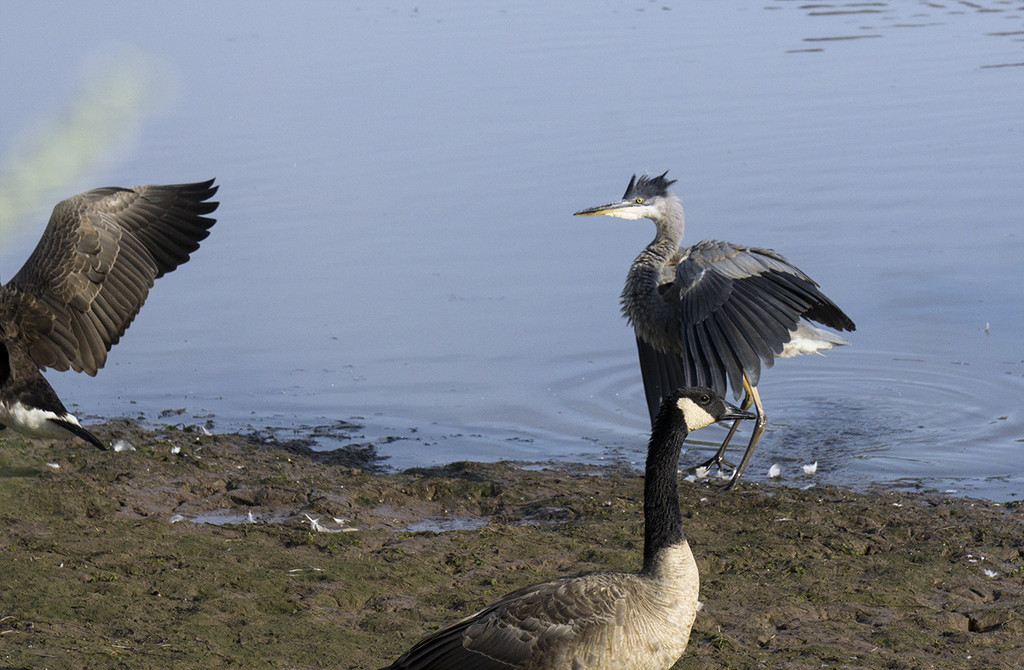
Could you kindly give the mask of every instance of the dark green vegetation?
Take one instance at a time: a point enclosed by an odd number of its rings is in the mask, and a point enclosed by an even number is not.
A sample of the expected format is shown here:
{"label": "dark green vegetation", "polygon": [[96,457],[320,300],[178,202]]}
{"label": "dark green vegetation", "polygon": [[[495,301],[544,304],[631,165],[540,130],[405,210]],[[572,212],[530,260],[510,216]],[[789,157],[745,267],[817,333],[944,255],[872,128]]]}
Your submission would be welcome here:
{"label": "dark green vegetation", "polygon": [[[103,439],[128,438],[138,452],[100,452],[76,443],[28,443],[6,432],[0,455],[0,668],[376,668],[392,660],[425,633],[515,588],[559,574],[594,569],[636,570],[641,553],[641,479],[636,473],[613,470],[524,470],[508,465],[457,464],[437,471],[380,476],[333,464],[281,445],[260,445],[240,436],[212,436],[170,428],[152,434],[121,422],[96,430]],[[1024,668],[1024,508],[934,495],[881,492],[864,495],[833,488],[798,489],[748,485],[731,494],[683,482],[680,491],[686,530],[701,569],[703,609],[696,620],[689,649],[676,668]],[[417,531],[417,522],[434,529],[454,520],[469,529],[440,532]],[[331,529],[356,528],[351,532],[313,532],[306,514]],[[194,523],[204,513],[228,524]],[[250,510],[258,522],[242,523]]]}

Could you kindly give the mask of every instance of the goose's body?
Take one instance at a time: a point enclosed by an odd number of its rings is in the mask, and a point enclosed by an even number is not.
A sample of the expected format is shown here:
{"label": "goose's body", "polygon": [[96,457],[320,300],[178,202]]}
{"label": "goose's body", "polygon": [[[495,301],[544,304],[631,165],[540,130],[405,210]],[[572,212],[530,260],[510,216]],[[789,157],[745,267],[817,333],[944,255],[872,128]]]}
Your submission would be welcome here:
{"label": "goose's body", "polygon": [[208,201],[218,189],[210,182],[162,186],[110,187],[92,190],[62,201],[54,209],[48,225],[34,252],[9,282],[0,288],[0,427],[10,427],[32,437],[80,437],[102,449],[106,446],[70,414],[40,371],[46,368],[80,371],[93,376],[105,364],[108,350],[117,343],[141,308],[155,280],[187,261],[216,220],[205,216],[219,205]]}
{"label": "goose's body", "polygon": [[644,510],[645,537],[643,567],[639,573],[593,573],[563,577],[516,591],[478,612],[422,640],[387,670],[658,670],[670,668],[684,652],[698,607],[699,575],[691,549],[683,534],[676,479],[679,453],[687,432],[724,419],[751,418],[706,388],[680,390],[666,398],[652,430],[645,471]]}
{"label": "goose's body", "polygon": [[[765,426],[766,418],[757,390],[762,366],[771,367],[775,358],[823,351],[848,342],[843,337],[815,325],[850,331],[856,329],[853,321],[822,293],[814,280],[774,250],[706,239],[686,248],[680,246],[684,230],[684,215],[680,200],[666,189],[673,183],[662,176],[633,176],[621,201],[577,211],[576,215],[603,214],[631,220],[646,218],[656,223],[655,239],[642,250],[630,268],[621,298],[623,312],[635,331],[645,393],[652,423],[662,398],[680,386],[705,385],[722,395],[731,387],[735,396],[745,392],[742,408],[755,407],[757,418],[748,446],[731,480],[737,483]],[[724,463],[724,454],[735,429],[735,424],[716,454],[705,465]]]}

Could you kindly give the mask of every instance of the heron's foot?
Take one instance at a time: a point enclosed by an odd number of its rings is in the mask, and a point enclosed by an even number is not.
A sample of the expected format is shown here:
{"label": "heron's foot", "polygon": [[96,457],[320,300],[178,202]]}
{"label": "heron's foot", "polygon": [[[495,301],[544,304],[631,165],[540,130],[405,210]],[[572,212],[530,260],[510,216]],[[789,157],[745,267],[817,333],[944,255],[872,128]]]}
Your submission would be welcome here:
{"label": "heron's foot", "polygon": [[716,485],[723,484],[731,488],[732,484],[735,480],[735,466],[731,463],[723,458],[719,457],[714,457],[703,463],[692,467],[687,470],[696,481],[712,482]]}
{"label": "heron's foot", "polygon": [[735,470],[735,465],[724,458],[724,454],[720,453],[719,452],[704,462],[689,469],[695,471],[702,469],[706,471],[714,467],[721,469],[724,466]]}
{"label": "heron's foot", "polygon": [[725,491],[731,491],[735,490],[740,480],[741,470],[735,470],[732,474],[728,479],[725,485]]}

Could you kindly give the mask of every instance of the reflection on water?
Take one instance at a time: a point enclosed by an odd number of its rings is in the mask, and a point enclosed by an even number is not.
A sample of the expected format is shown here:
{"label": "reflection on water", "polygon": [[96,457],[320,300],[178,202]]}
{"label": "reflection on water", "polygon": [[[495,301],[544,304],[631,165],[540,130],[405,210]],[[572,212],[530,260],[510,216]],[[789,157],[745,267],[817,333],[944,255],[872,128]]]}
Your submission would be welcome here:
{"label": "reflection on water", "polygon": [[[1005,39],[1019,43],[1024,35],[1020,6],[1001,0],[981,2],[919,0],[915,2],[829,3],[797,4],[785,2],[768,5],[765,9],[785,9],[801,11],[809,18],[820,17],[824,21],[806,24],[812,29],[824,31],[814,36],[803,37],[802,41],[815,46],[801,49],[789,49],[789,53],[824,51],[830,42],[897,37],[896,31],[927,28],[932,36],[936,30],[949,26],[966,31],[966,39],[972,40],[984,37]],[[1024,67],[1024,56],[1019,49],[1013,49],[1017,58],[1005,62],[977,63],[978,68]],[[963,40],[965,33],[959,33]]]}
{"label": "reflection on water", "polygon": [[[612,2],[534,10],[517,5],[307,4],[284,8],[228,2],[206,6],[202,23],[172,7],[146,6],[146,21],[129,20],[115,9],[44,3],[4,7],[0,59],[6,94],[0,101],[0,157],[8,158],[18,135],[68,100],[82,55],[134,46],[173,75],[178,97],[165,112],[141,125],[137,149],[106,172],[72,179],[64,196],[100,185],[219,179],[219,223],[189,265],[158,282],[147,305],[96,379],[50,372],[52,385],[88,419],[127,415],[156,420],[169,408],[214,430],[359,424],[358,441],[372,443],[394,468],[474,458],[640,463],[648,429],[633,337],[616,304],[628,264],[654,233],[650,222],[581,221],[571,212],[618,195],[632,172],[672,170],[687,213],[687,242],[715,238],[777,249],[810,274],[859,325],[848,348],[779,362],[760,382],[770,426],[747,472],[762,479],[774,462],[793,483],[903,481],[1005,499],[1018,495],[1022,477],[1024,363],[1018,335],[1024,328],[1021,213],[1024,209],[1024,9],[1007,3],[640,3],[627,8]],[[41,203],[5,241],[0,273],[10,278],[36,242],[54,201]],[[799,467],[816,460],[820,467],[810,480]],[[695,445],[683,463],[703,455]],[[342,438],[318,436],[326,447]]]}

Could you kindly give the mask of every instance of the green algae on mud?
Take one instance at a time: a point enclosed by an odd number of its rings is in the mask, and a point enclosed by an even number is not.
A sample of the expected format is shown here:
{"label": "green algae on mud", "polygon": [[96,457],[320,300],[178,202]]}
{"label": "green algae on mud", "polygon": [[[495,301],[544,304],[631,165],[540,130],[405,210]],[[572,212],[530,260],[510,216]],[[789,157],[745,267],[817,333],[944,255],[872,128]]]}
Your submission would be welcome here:
{"label": "green algae on mud", "polygon": [[[466,464],[394,474],[369,473],[291,445],[171,427],[148,432],[129,422],[112,422],[96,430],[105,440],[126,439],[137,451],[101,452],[70,442],[48,445],[5,434],[0,455],[0,668],[187,668],[220,666],[252,668],[374,668],[385,665],[425,634],[516,588],[563,573],[600,569],[636,570],[642,546],[641,477],[630,470],[563,467],[537,471],[508,464]],[[747,485],[731,495],[698,484],[680,484],[686,531],[701,569],[703,607],[678,668],[1024,668],[1024,511],[1021,507],[944,496],[880,491],[862,494],[831,487],[804,489]],[[416,528],[457,528],[443,533]],[[327,531],[312,531],[311,518]]]}

